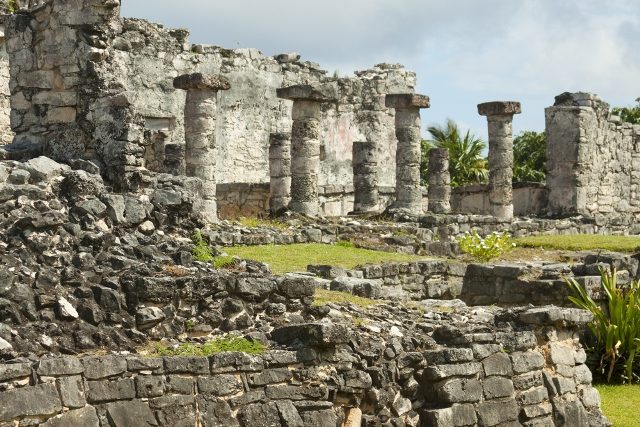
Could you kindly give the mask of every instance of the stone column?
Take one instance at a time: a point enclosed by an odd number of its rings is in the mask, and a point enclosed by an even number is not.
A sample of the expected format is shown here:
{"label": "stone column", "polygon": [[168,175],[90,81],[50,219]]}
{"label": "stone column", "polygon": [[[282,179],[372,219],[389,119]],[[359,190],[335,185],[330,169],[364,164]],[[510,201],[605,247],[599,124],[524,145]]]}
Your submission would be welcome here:
{"label": "stone column", "polygon": [[270,180],[270,196],[269,203],[270,211],[275,214],[283,209],[288,207],[290,200],[291,176],[291,134],[285,133],[271,133],[269,140],[269,158]]}
{"label": "stone column", "polygon": [[428,211],[435,213],[445,213],[450,212],[451,183],[449,169],[449,153],[447,148],[433,148],[429,151],[428,178]]}
{"label": "stone column", "polygon": [[413,94],[387,94],[385,101],[386,107],[395,109],[395,123],[396,137],[398,141],[396,152],[396,200],[392,208],[405,210],[415,215],[422,214],[422,190],[420,184],[421,137],[421,127],[420,108],[429,108],[430,104],[428,96]]}
{"label": "stone column", "polygon": [[201,196],[201,205],[197,207],[208,222],[215,222],[217,218],[216,187],[215,174],[215,132],[217,109],[217,91],[222,90],[227,90],[231,87],[229,81],[220,75],[204,75],[200,73],[181,75],[173,80],[174,88],[187,90],[184,115],[185,139],[185,165],[186,175],[201,178],[203,185]]}
{"label": "stone column", "polygon": [[297,85],[289,87],[277,89],[277,97],[293,101],[292,116],[293,121],[291,139],[291,199],[289,207],[292,211],[312,216],[317,216],[319,211],[318,190],[318,177],[320,170],[320,138],[321,103],[332,101],[335,97],[331,96],[328,89],[324,87],[315,87],[308,85]]}
{"label": "stone column", "polygon": [[489,172],[489,198],[491,214],[499,219],[513,219],[513,186],[512,182],[513,174],[513,148],[512,125],[513,115],[521,112],[520,102],[489,102],[478,105],[478,111],[480,115],[487,116],[488,124],[489,146],[488,160]]}
{"label": "stone column", "polygon": [[352,159],[354,192],[354,213],[368,213],[377,211],[379,202],[378,185],[378,165],[376,153],[376,144],[371,141],[358,141],[353,143]]}

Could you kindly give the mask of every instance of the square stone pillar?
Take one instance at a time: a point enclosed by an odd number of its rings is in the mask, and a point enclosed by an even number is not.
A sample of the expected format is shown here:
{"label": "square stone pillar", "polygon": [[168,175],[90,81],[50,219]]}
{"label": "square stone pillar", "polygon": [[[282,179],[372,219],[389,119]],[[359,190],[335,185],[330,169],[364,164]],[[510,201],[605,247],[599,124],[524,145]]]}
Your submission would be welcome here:
{"label": "square stone pillar", "polygon": [[429,97],[424,95],[410,94],[387,94],[385,100],[386,108],[395,108],[395,127],[398,143],[396,153],[396,200],[392,207],[417,215],[422,214],[422,190],[420,184],[421,136],[421,124],[420,109],[430,107]]}
{"label": "square stone pillar", "polygon": [[313,216],[317,216],[319,212],[318,187],[318,177],[320,170],[320,137],[321,104],[325,102],[335,102],[335,97],[330,88],[325,86],[297,85],[288,87],[277,89],[277,97],[293,101],[292,116],[293,122],[291,136],[291,199],[288,206],[291,211]]}
{"label": "square stone pillar", "polygon": [[451,183],[449,169],[449,153],[447,148],[433,148],[429,151],[428,178],[428,208],[429,212],[438,213],[448,213],[451,209],[450,201],[451,193]]}
{"label": "square stone pillar", "polygon": [[353,145],[352,157],[354,192],[354,213],[368,213],[377,212],[379,208],[378,175],[378,165],[376,153],[376,146],[375,142],[369,141],[356,141]]}
{"label": "square stone pillar", "polygon": [[187,90],[184,115],[185,139],[185,165],[186,175],[201,178],[203,185],[200,206],[194,208],[201,211],[206,222],[217,222],[216,184],[215,175],[215,132],[217,109],[217,92],[221,90],[227,90],[231,87],[229,81],[221,76],[195,73],[180,76],[175,78],[173,83],[175,88]]}
{"label": "square stone pillar", "polygon": [[291,134],[287,133],[270,133],[269,142],[270,195],[269,204],[271,214],[275,214],[287,208],[290,202],[291,174]]}
{"label": "square stone pillar", "polygon": [[513,115],[521,113],[520,103],[507,101],[503,102],[498,101],[479,104],[478,109],[479,114],[487,117],[488,123],[489,147],[488,159],[489,173],[489,196],[491,215],[501,219],[513,219],[513,186],[512,182],[514,157],[513,152],[513,146],[512,125]]}

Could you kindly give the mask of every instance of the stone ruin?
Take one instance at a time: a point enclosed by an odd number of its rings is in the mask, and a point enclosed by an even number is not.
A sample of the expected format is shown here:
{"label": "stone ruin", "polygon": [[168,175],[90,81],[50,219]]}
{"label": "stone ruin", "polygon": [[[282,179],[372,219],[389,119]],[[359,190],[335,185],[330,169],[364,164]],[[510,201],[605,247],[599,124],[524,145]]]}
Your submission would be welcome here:
{"label": "stone ruin", "polygon": [[[48,0],[23,2],[18,13],[1,17],[0,69],[0,289],[0,426],[232,425],[237,426],[606,426],[579,338],[590,318],[585,312],[568,307],[562,275],[573,275],[596,296],[596,268],[609,262],[622,268],[626,279],[640,277],[637,259],[609,254],[582,254],[580,264],[469,265],[443,260],[366,266],[348,272],[326,266],[309,266],[312,275],[273,275],[265,264],[237,260],[231,272],[192,260],[190,233],[200,228],[207,242],[220,248],[241,244],[332,243],[356,234],[383,242],[387,250],[448,255],[456,248],[451,238],[473,229],[515,234],[588,233],[637,234],[640,127],[619,122],[597,96],[584,93],[561,94],[547,111],[548,158],[547,185],[513,186],[512,119],[522,108],[516,101],[478,104],[478,112],[489,120],[489,184],[451,189],[446,150],[430,150],[428,188],[420,186],[421,111],[430,105],[429,97],[415,93],[416,75],[399,65],[381,64],[348,77],[330,77],[319,66],[292,53],[267,57],[256,50],[189,44],[187,31],[120,16],[120,0]],[[270,344],[264,354],[224,353],[209,357],[181,356],[146,358],[135,353],[149,341],[209,337],[232,332]],[[268,213],[278,216],[289,210],[297,214],[287,231],[236,227],[219,219]],[[338,290],[386,301],[372,308],[312,304],[317,287]],[[385,210],[397,223],[375,222],[375,215]]]}

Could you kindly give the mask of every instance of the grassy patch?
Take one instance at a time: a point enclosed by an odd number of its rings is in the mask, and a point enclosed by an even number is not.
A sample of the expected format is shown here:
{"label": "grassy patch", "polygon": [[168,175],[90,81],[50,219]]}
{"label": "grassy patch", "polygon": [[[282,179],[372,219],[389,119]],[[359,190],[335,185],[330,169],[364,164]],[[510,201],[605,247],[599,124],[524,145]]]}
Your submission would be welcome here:
{"label": "grassy patch", "polygon": [[618,252],[634,252],[640,245],[640,237],[636,236],[621,236],[589,235],[584,234],[580,235],[530,236],[515,239],[516,246],[525,247],[570,250],[606,250]]}
{"label": "grassy patch", "polygon": [[279,245],[240,246],[225,248],[225,252],[231,256],[267,263],[271,266],[273,273],[280,274],[295,271],[305,271],[308,264],[323,264],[337,266],[350,269],[363,264],[377,264],[387,262],[403,262],[419,260],[425,258],[420,256],[386,252],[357,248],[349,246],[310,243],[309,244]]}
{"label": "grassy patch", "polygon": [[203,344],[189,343],[182,343],[176,348],[170,348],[161,343],[154,343],[150,352],[150,356],[154,357],[163,356],[209,356],[223,352],[242,352],[250,354],[261,354],[266,350],[266,346],[260,342],[254,341],[250,341],[245,338],[239,337],[226,337],[213,340]]}
{"label": "grassy patch", "polygon": [[275,220],[264,219],[255,217],[240,217],[235,220],[239,225],[249,228],[267,228],[286,229],[290,227],[285,223]]}
{"label": "grassy patch", "polygon": [[640,418],[640,385],[600,385],[596,387],[600,393],[602,402],[602,407],[603,411],[615,427],[630,427],[637,426]]}
{"label": "grassy patch", "polygon": [[330,303],[350,303],[358,306],[364,308],[380,303],[381,302],[366,298],[356,296],[346,292],[342,292],[319,289],[316,289],[314,303],[314,305],[321,306]]}

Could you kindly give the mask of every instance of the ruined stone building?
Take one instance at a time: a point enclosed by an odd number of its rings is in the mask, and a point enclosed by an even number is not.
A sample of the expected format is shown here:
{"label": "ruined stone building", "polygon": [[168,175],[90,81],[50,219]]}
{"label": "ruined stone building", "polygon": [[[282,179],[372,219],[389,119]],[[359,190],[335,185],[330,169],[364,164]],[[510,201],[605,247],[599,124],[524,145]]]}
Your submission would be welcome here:
{"label": "ruined stone building", "polygon": [[[277,89],[298,85],[323,86],[332,96],[321,104],[318,122],[319,164],[316,189],[320,214],[331,216],[357,211],[381,209],[397,199],[396,190],[411,193],[412,201],[403,203],[419,214],[423,209],[438,212],[452,211],[513,216],[550,215],[576,215],[616,217],[631,222],[640,211],[638,184],[640,175],[639,128],[612,119],[607,105],[591,94],[563,94],[547,112],[549,166],[547,185],[520,185],[510,189],[508,172],[510,135],[504,141],[507,152],[490,151],[490,165],[502,182],[454,189],[451,195],[447,178],[432,177],[431,204],[416,180],[415,145],[408,144],[396,171],[396,151],[400,137],[414,131],[395,129],[400,109],[384,100],[391,94],[415,94],[416,75],[399,65],[380,64],[347,78],[331,77],[316,64],[302,60],[298,54],[284,54],[268,57],[254,49],[227,49],[211,45],[190,45],[187,31],[120,16],[119,0],[49,0],[33,2],[27,10],[5,17],[0,50],[0,141],[7,145],[5,157],[18,158],[44,154],[58,160],[79,158],[93,161],[118,189],[135,189],[144,184],[144,170],[185,175],[185,103],[188,93],[172,84],[177,76],[198,73],[220,75],[228,81],[231,88],[216,93],[217,111],[210,126],[214,129],[215,147],[210,165],[216,181],[219,217],[256,214],[268,210],[270,190],[273,206],[286,205],[291,177],[289,140],[293,124],[293,98],[278,97]],[[489,127],[499,133],[502,125],[510,132],[510,122],[499,125],[501,114],[489,118]],[[358,166],[351,161],[359,143],[367,143],[369,157],[355,153]],[[354,183],[369,189],[359,196],[354,193]],[[395,181],[406,168],[406,180]],[[501,196],[489,189],[503,188]]]}

